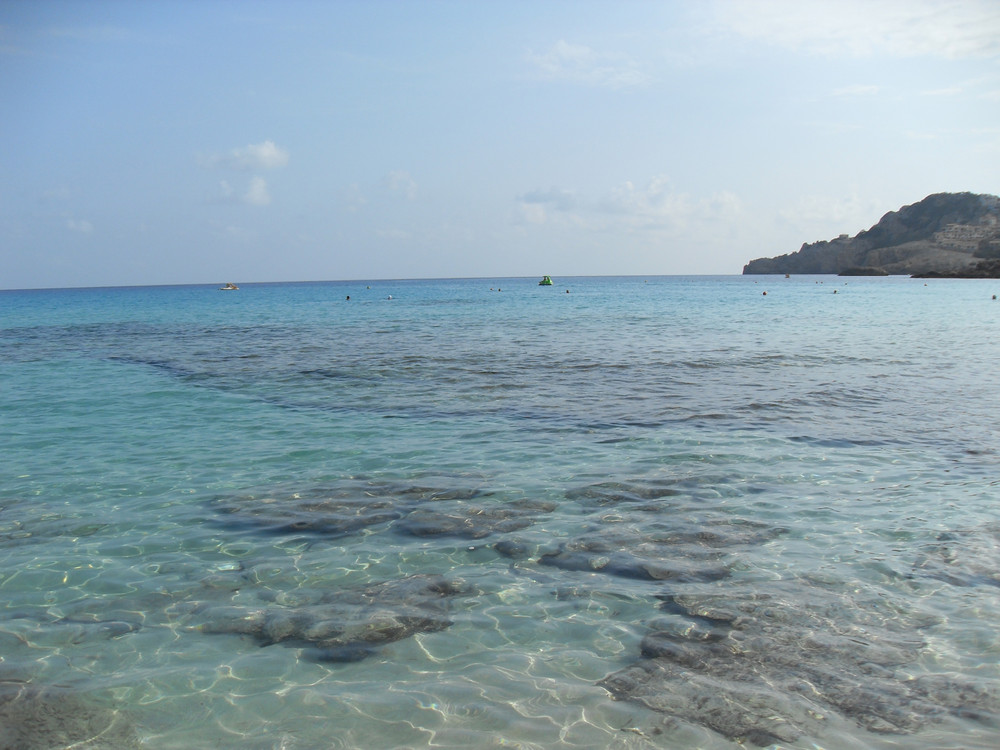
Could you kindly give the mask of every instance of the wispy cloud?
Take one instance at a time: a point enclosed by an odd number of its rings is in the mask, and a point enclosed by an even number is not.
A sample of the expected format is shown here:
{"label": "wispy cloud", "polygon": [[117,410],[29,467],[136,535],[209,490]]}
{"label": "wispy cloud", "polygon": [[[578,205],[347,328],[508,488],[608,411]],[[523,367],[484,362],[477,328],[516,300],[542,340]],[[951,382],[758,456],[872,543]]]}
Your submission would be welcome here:
{"label": "wispy cloud", "polygon": [[411,232],[399,229],[376,229],[375,233],[379,238],[397,241],[405,240],[409,240],[412,236]]}
{"label": "wispy cloud", "polygon": [[57,186],[59,187],[50,188],[42,191],[39,198],[43,201],[50,201],[59,202],[69,200],[72,196],[72,192],[65,186]]}
{"label": "wispy cloud", "polygon": [[266,180],[259,176],[253,176],[243,191],[236,190],[227,180],[220,181],[218,197],[215,202],[226,203],[245,204],[259,206],[268,205],[271,201]]}
{"label": "wispy cloud", "polygon": [[656,176],[643,186],[637,186],[628,181],[612,191],[608,199],[601,204],[603,209],[622,218],[631,228],[668,229],[685,229],[692,224],[700,224],[707,221],[726,223],[742,211],[742,201],[733,193],[726,191],[718,192],[706,197],[696,197],[684,192],[676,191],[665,176]]}
{"label": "wispy cloud", "polygon": [[937,134],[929,132],[911,130],[903,131],[903,135],[910,140],[915,141],[933,141],[939,138]]}
{"label": "wispy cloud", "polygon": [[241,170],[264,169],[271,169],[286,166],[289,160],[289,153],[284,149],[279,147],[270,139],[258,144],[251,144],[241,148],[237,148],[225,154],[216,154],[199,157],[201,165],[208,167]]}
{"label": "wispy cloud", "polygon": [[669,179],[664,176],[656,176],[641,186],[629,181],[611,189],[605,195],[587,199],[567,190],[556,188],[532,191],[518,197],[523,219],[530,223],[568,222],[597,231],[656,231],[683,232],[693,225],[702,225],[709,221],[727,225],[744,212],[742,199],[729,191],[721,191],[705,197],[696,197],[673,188]]}
{"label": "wispy cloud", "polygon": [[957,86],[953,87],[920,91],[921,96],[942,97],[946,97],[957,96],[963,93],[963,88]]}
{"label": "wispy cloud", "polygon": [[409,172],[402,170],[394,170],[387,174],[383,181],[384,186],[389,192],[403,197],[409,200],[413,200],[416,196],[417,188],[417,184]]}
{"label": "wispy cloud", "polygon": [[67,222],[67,228],[74,232],[85,234],[89,234],[93,232],[94,228],[91,222],[87,220],[83,220],[69,219]]}
{"label": "wispy cloud", "polygon": [[827,56],[854,56],[888,55],[899,57],[924,56],[950,58],[981,57],[1000,57],[1000,4],[993,0],[815,0],[717,0],[714,8],[716,21],[731,32],[775,45]]}
{"label": "wispy cloud", "polygon": [[855,234],[874,225],[886,207],[869,198],[863,198],[856,193],[848,195],[803,195],[786,207],[778,212],[779,221],[786,226],[793,227],[797,235],[804,238],[813,237],[809,241],[826,240],[842,233]]}
{"label": "wispy cloud", "polygon": [[271,200],[266,181],[261,176],[256,176],[251,179],[249,186],[243,196],[243,201],[248,204],[260,206],[269,204]]}
{"label": "wispy cloud", "polygon": [[520,201],[526,204],[542,206],[547,206],[556,210],[565,211],[571,211],[579,204],[575,194],[568,190],[553,187],[545,190],[538,190],[530,191],[520,197]]}
{"label": "wispy cloud", "polygon": [[257,233],[253,230],[243,227],[235,225],[220,226],[215,227],[216,235],[238,243],[246,243],[251,242],[257,237]]}
{"label": "wispy cloud", "polygon": [[879,93],[881,87],[874,85],[852,85],[834,90],[833,95],[839,97],[850,97],[871,96]]}
{"label": "wispy cloud", "polygon": [[[260,143],[234,149],[228,153],[202,156],[198,159],[202,166],[215,169],[241,171],[274,169],[286,166],[290,158],[288,152],[275,144],[273,140],[266,140]],[[233,187],[227,179],[219,182],[219,192],[214,200],[221,203],[239,203],[256,206],[264,206],[271,203],[271,197],[266,179],[258,175],[253,175],[243,190],[239,190]]]}
{"label": "wispy cloud", "polygon": [[620,54],[598,52],[589,47],[560,40],[545,52],[529,52],[525,57],[544,77],[554,80],[561,80],[586,85],[613,88],[625,88],[648,84],[649,76],[638,62],[628,56]]}

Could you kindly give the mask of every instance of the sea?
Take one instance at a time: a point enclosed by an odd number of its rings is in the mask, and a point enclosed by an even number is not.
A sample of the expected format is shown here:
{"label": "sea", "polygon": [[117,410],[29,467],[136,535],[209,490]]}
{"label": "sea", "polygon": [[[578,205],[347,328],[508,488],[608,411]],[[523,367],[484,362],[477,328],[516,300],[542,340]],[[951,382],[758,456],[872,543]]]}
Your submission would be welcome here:
{"label": "sea", "polygon": [[857,748],[917,750],[1000,747],[1000,289],[1000,281],[819,276],[555,277],[552,287],[528,278],[241,284],[234,292],[207,285],[0,292],[0,748],[295,749],[356,748]]}

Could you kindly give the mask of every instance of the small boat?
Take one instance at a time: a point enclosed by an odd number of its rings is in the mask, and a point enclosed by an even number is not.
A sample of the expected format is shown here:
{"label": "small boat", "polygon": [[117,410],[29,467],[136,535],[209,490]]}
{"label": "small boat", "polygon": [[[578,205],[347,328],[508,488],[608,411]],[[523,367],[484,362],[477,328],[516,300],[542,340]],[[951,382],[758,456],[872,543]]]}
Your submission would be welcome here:
{"label": "small boat", "polygon": [[219,290],[225,290],[223,291],[234,290],[238,290],[239,288],[238,286],[230,282],[219,288]]}
{"label": "small boat", "polygon": [[546,275],[542,279],[537,285],[544,286],[549,286],[553,285],[553,281],[550,277]]}

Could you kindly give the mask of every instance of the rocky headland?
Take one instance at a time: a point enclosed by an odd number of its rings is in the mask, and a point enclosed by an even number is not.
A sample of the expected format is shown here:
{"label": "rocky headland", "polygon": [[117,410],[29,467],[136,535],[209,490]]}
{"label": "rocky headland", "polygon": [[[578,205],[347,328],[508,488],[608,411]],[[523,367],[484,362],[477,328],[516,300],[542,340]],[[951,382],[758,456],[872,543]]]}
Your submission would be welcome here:
{"label": "rocky headland", "polygon": [[743,274],[813,274],[876,275],[899,274],[929,277],[1000,278],[1000,197],[987,194],[959,193],[937,193],[885,215],[877,224],[853,237],[843,234],[832,240],[803,244],[799,251],[777,257],[753,259],[743,268]]}

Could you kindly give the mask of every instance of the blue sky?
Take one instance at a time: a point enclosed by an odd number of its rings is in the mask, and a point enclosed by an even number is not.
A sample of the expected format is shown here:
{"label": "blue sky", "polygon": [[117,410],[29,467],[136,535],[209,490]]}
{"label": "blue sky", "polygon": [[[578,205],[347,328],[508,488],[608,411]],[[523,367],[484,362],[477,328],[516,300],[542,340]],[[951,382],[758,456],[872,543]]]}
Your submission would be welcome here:
{"label": "blue sky", "polygon": [[802,243],[867,229],[886,212],[944,190],[1000,194],[1000,2],[993,0],[689,1],[313,2],[5,0],[0,9],[0,288],[385,278],[738,273],[751,258],[796,251]]}

